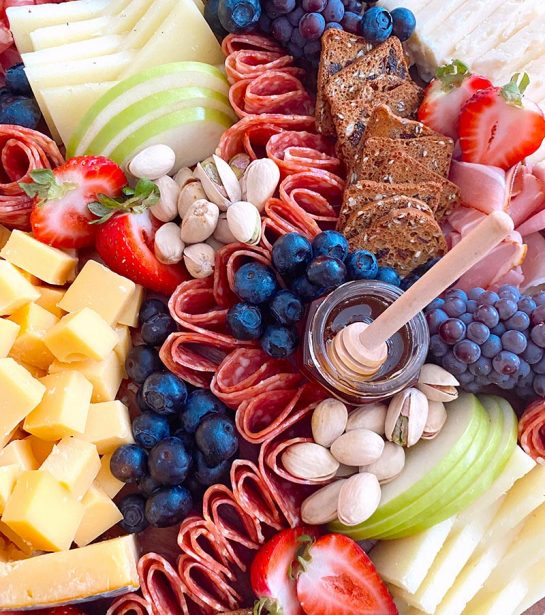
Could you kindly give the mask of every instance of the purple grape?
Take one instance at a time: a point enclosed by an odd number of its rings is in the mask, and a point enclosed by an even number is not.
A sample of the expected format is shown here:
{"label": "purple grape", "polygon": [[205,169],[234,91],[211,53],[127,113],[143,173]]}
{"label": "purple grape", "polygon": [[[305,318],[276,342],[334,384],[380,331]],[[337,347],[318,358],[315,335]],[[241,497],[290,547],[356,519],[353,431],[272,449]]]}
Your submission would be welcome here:
{"label": "purple grape", "polygon": [[497,303],[496,301],[495,307],[499,314],[502,320],[506,320],[515,314],[517,310],[517,304],[514,300],[506,298],[501,298]]}
{"label": "purple grape", "polygon": [[545,356],[543,356],[541,360],[534,364],[532,366],[533,371],[537,374],[545,375]]}
{"label": "purple grape", "polygon": [[273,20],[271,28],[271,32],[273,37],[277,40],[282,43],[287,43],[290,39],[293,31],[293,27],[288,20],[286,16],[283,15]]}
{"label": "purple grape", "polygon": [[498,294],[492,291],[486,291],[480,296],[479,301],[480,305],[489,305],[493,306],[499,299],[500,298]]}
{"label": "purple grape", "polygon": [[439,330],[439,334],[443,340],[449,345],[453,345],[464,338],[466,331],[466,326],[460,319],[450,318],[440,325]]}
{"label": "purple grape", "polygon": [[511,376],[504,381],[497,384],[498,387],[504,390],[509,390],[513,389],[516,385],[517,381],[517,377]]}
{"label": "purple grape", "polygon": [[350,11],[346,11],[341,23],[345,31],[349,32],[354,34],[359,32],[360,25],[362,17],[358,14]]}
{"label": "purple grape", "polygon": [[443,309],[450,317],[455,318],[461,316],[466,310],[465,301],[457,297],[453,297],[445,300],[445,305],[444,303]]}
{"label": "purple grape", "polygon": [[516,373],[520,366],[520,361],[519,357],[515,354],[505,350],[503,350],[494,357],[492,362],[494,368],[497,372],[508,376]]}
{"label": "purple grape", "polygon": [[481,356],[478,360],[469,366],[469,371],[476,376],[482,376],[480,377],[488,376],[492,370],[492,361],[488,358]]}
{"label": "purple grape", "polygon": [[327,22],[340,22],[344,15],[345,9],[342,0],[328,0],[327,4],[323,11],[323,15]]}
{"label": "purple grape", "polygon": [[466,303],[466,311],[470,313],[474,313],[477,309],[479,305],[477,301],[469,299]]}
{"label": "purple grape", "polygon": [[467,371],[462,374],[459,375],[458,379],[460,383],[460,384],[465,385],[469,384],[475,380],[475,377],[471,371]]}
{"label": "purple grape", "polygon": [[533,296],[534,301],[535,301],[538,306],[545,305],[545,291],[540,291],[540,292]]}
{"label": "purple grape", "polygon": [[450,289],[444,293],[444,296],[445,300],[453,298],[458,298],[465,302],[469,299],[465,291],[461,289],[453,288],[455,289]]}
{"label": "purple grape", "polygon": [[522,389],[524,389],[531,388],[535,377],[535,374],[531,371],[525,376],[523,376],[518,380],[517,385]]}
{"label": "purple grape", "polygon": [[440,325],[447,320],[448,320],[449,316],[441,309],[438,308],[430,311],[426,314],[426,318],[430,332],[430,334],[435,334],[438,330]]}
{"label": "purple grape", "polygon": [[301,5],[304,10],[308,13],[318,12],[319,13],[323,11],[327,4],[327,0],[302,0]]}
{"label": "purple grape", "polygon": [[292,41],[290,39],[290,41],[287,45],[287,49],[290,55],[294,57],[295,58],[302,58],[304,54],[304,52],[303,48],[299,46]]}
{"label": "purple grape", "polygon": [[482,355],[488,358],[492,358],[502,350],[501,339],[497,335],[491,334],[487,340],[481,346],[481,351]]}
{"label": "purple grape", "polygon": [[350,12],[357,13],[355,14],[361,15],[363,11],[363,5],[361,1],[359,0],[343,0],[343,3],[345,7],[345,12],[349,11]]}
{"label": "purple grape", "polygon": [[327,24],[326,22],[325,30],[332,29],[344,30],[341,24],[336,22],[328,22]]}
{"label": "purple grape", "polygon": [[485,293],[485,289],[478,287],[476,287],[471,289],[468,293],[468,295],[469,299],[478,301],[479,302],[481,296]]}
{"label": "purple grape", "polygon": [[442,298],[435,298],[425,309],[426,313],[435,309],[442,308],[443,304],[444,306],[445,300]]}
{"label": "purple grape", "polygon": [[272,0],[275,8],[280,14],[286,14],[290,12],[295,8],[296,4],[296,0]]}
{"label": "purple grape", "polygon": [[517,302],[521,295],[519,289],[514,286],[510,285],[502,285],[498,290],[498,295],[501,296],[506,296],[511,295],[515,297],[515,302],[516,300]]}
{"label": "purple grape", "polygon": [[475,382],[481,386],[488,386],[490,385],[490,381],[488,376],[476,376],[475,378]]}
{"label": "purple grape", "polygon": [[519,310],[511,317],[507,320],[505,322],[506,327],[510,329],[514,329],[519,331],[523,331],[529,327],[530,323],[530,317],[526,313]]}
{"label": "purple grape", "polygon": [[282,14],[275,8],[274,3],[272,0],[268,0],[263,4],[264,11],[268,17],[272,20],[276,19],[278,17]]}
{"label": "purple grape", "polygon": [[488,377],[490,382],[491,382],[498,385],[505,382],[509,380],[509,375],[502,374],[493,369],[490,373]]}
{"label": "purple grape", "polygon": [[527,345],[527,340],[525,336],[519,331],[513,330],[509,330],[504,333],[501,338],[503,349],[512,352],[516,354],[521,354],[526,349]]}
{"label": "purple grape", "polygon": [[538,346],[531,341],[528,341],[526,348],[522,354],[522,358],[531,365],[538,363],[542,358],[544,353],[543,349]]}
{"label": "purple grape", "polygon": [[439,335],[435,334],[436,335],[432,335],[430,339],[429,350],[432,355],[438,358],[442,357],[449,351],[449,346],[441,339]]}
{"label": "purple grape", "polygon": [[523,295],[518,302],[518,309],[524,312],[530,316],[537,306],[536,302],[530,296]]}
{"label": "purple grape", "polygon": [[270,34],[271,32],[272,19],[264,12],[262,12],[259,22],[259,28],[262,32],[266,34]]}
{"label": "purple grape", "polygon": [[495,327],[499,322],[499,315],[496,309],[491,305],[485,304],[481,304],[474,314],[475,321],[482,322],[490,328]]}
{"label": "purple grape", "polygon": [[543,397],[545,396],[545,375],[536,375],[533,381],[533,388],[535,392],[538,396]]}
{"label": "purple grape", "polygon": [[473,314],[468,312],[467,312],[458,317],[467,325],[468,325],[473,322]]}
{"label": "purple grape", "polygon": [[302,56],[304,45],[305,47],[306,41],[302,36],[298,28],[296,27],[295,27],[292,32],[290,42],[292,44],[299,48],[301,54]]}
{"label": "purple grape", "polygon": [[507,329],[504,323],[500,322],[495,327],[491,328],[491,333],[492,333],[499,336],[500,337],[505,333]]}
{"label": "purple grape", "polygon": [[478,322],[471,322],[467,327],[467,338],[480,345],[484,343],[490,336],[490,330],[484,323]]}
{"label": "purple grape", "polygon": [[304,39],[308,41],[313,41],[320,38],[325,28],[325,20],[323,16],[315,11],[304,15],[299,24],[299,30]]}
{"label": "purple grape", "polygon": [[458,376],[464,373],[467,369],[467,364],[464,363],[458,360],[450,350],[442,359],[442,364],[445,369],[454,375]]}
{"label": "purple grape", "polygon": [[470,340],[466,339],[459,342],[453,347],[454,356],[460,361],[467,364],[471,364],[476,362],[480,358],[481,354],[481,350],[478,344]]}
{"label": "purple grape", "polygon": [[535,344],[541,348],[545,348],[545,323],[539,324],[533,327],[531,331],[531,339]]}
{"label": "purple grape", "polygon": [[531,371],[531,367],[525,360],[521,359],[520,361],[520,365],[518,373],[519,374],[519,378],[524,378],[528,376],[528,375]]}
{"label": "purple grape", "polygon": [[304,9],[300,6],[298,6],[288,14],[287,15],[288,20],[293,27],[295,28],[298,26],[301,19],[305,13]]}
{"label": "purple grape", "polygon": [[545,322],[545,304],[539,306],[532,312],[531,317],[531,321],[532,325],[537,325]]}
{"label": "purple grape", "polygon": [[321,48],[321,42],[318,40],[314,41],[310,41],[305,44],[304,50],[304,54],[307,59],[311,59],[314,57],[319,56]]}
{"label": "purple grape", "polygon": [[476,394],[480,392],[481,390],[481,386],[479,383],[475,382],[471,382],[464,386],[464,388],[467,392]]}

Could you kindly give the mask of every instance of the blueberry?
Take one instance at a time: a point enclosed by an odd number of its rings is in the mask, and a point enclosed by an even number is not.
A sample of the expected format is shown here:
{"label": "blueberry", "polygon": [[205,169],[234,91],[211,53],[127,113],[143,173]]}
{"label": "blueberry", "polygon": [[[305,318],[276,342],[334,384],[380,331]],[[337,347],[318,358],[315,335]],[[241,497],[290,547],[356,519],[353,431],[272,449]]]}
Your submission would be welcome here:
{"label": "blueberry", "polygon": [[250,262],[241,266],[235,274],[234,287],[235,292],[246,302],[256,305],[269,301],[276,291],[278,286],[276,278],[272,269],[260,263],[254,262]]}
{"label": "blueberry", "polygon": [[391,17],[393,21],[393,35],[398,37],[403,42],[409,39],[412,35],[416,27],[416,19],[414,13],[409,9],[400,7],[395,9],[391,13]]}
{"label": "blueberry", "polygon": [[379,269],[377,260],[374,254],[366,250],[358,250],[349,254],[346,260],[346,264],[348,276],[350,280],[371,279],[375,279]]}
{"label": "blueberry", "polygon": [[413,285],[419,280],[421,276],[415,273],[411,273],[404,277],[401,281],[400,288],[405,291]]}
{"label": "blueberry", "polygon": [[129,352],[125,364],[127,374],[130,380],[137,384],[142,384],[150,374],[160,371],[164,367],[161,362],[157,351],[152,347],[144,345],[134,346]]}
{"label": "blueberry", "polygon": [[178,524],[188,515],[191,510],[193,503],[190,491],[185,486],[172,486],[174,487],[160,489],[149,497],[146,503],[145,510],[146,519],[152,526],[160,528],[166,527]]}
{"label": "blueberry", "polygon": [[140,386],[136,393],[135,400],[136,398],[136,403],[141,412],[147,412],[151,410],[150,408],[145,401],[142,395],[143,390]]}
{"label": "blueberry", "polygon": [[147,473],[147,452],[142,448],[135,444],[126,444],[117,448],[113,454],[110,461],[110,469],[113,475],[119,480],[125,483],[133,483],[144,477]]}
{"label": "blueberry", "polygon": [[152,448],[159,442],[170,435],[170,427],[167,418],[153,412],[145,412],[134,418],[132,422],[132,428],[133,436],[136,442],[145,448]]}
{"label": "blueberry", "polygon": [[154,492],[161,488],[161,484],[149,475],[147,475],[138,481],[138,489],[144,496],[148,497]]}
{"label": "blueberry", "polygon": [[388,10],[380,7],[372,7],[363,14],[360,30],[363,37],[371,44],[378,44],[387,40],[392,33],[393,27],[393,21],[392,16]]}
{"label": "blueberry", "polygon": [[219,20],[224,29],[231,33],[238,33],[248,31],[252,29],[258,24],[261,14],[261,5],[259,0],[219,0],[218,7],[218,14]]}
{"label": "blueberry", "polygon": [[144,342],[152,346],[158,346],[162,345],[169,335],[177,330],[177,326],[176,323],[169,314],[156,314],[146,321],[141,328],[141,336]]}
{"label": "blueberry", "polygon": [[151,477],[163,485],[174,485],[181,484],[187,476],[192,462],[191,457],[180,439],[176,437],[172,436],[162,440],[150,451],[148,462],[149,470]]}
{"label": "blueberry", "polygon": [[312,247],[307,238],[297,233],[287,233],[275,241],[272,250],[272,258],[274,266],[279,273],[283,276],[292,277],[296,276],[304,272],[307,265],[312,258]]}
{"label": "blueberry", "polygon": [[227,317],[227,323],[234,337],[239,340],[253,340],[260,338],[262,331],[262,317],[261,310],[257,306],[246,303],[237,303],[228,310]]}
{"label": "blueberry", "polygon": [[320,233],[313,239],[312,244],[313,253],[314,257],[323,255],[334,257],[342,261],[344,261],[348,254],[349,248],[348,242],[343,234],[332,230],[327,230]]}
{"label": "blueberry", "polygon": [[213,32],[218,38],[223,39],[228,33],[222,25],[219,19],[218,12],[219,0],[208,0],[204,6],[204,11],[203,15],[210,28]]}
{"label": "blueberry", "polygon": [[299,277],[294,279],[291,284],[291,289],[305,301],[311,301],[319,297],[325,293],[325,289],[311,283],[305,275]]}
{"label": "blueberry", "polygon": [[288,290],[280,290],[273,298],[270,305],[270,311],[272,315],[279,324],[289,326],[294,324],[300,321],[304,314],[304,306],[300,298],[292,292]]}
{"label": "blueberry", "polygon": [[307,277],[313,284],[327,288],[334,288],[342,284],[346,279],[347,271],[343,262],[335,257],[329,256],[316,256],[309,264],[307,268]]}
{"label": "blueberry", "polygon": [[398,274],[393,268],[389,267],[379,267],[376,279],[389,284],[399,287],[401,282],[400,276]]}
{"label": "blueberry", "polygon": [[187,451],[192,453],[195,448],[195,444],[194,435],[187,432],[182,428],[180,428],[175,431],[173,435],[181,440],[183,444]]}
{"label": "blueberry", "polygon": [[213,467],[210,467],[206,464],[204,456],[200,451],[197,451],[196,456],[196,469],[194,476],[198,483],[204,486],[209,486],[220,482],[228,476],[231,465],[230,459],[221,462],[217,465]]}
{"label": "blueberry", "polygon": [[4,103],[0,108],[0,124],[10,124],[22,126],[31,129],[37,129],[41,118],[41,112],[35,100],[31,98],[17,97],[13,101]]}
{"label": "blueberry", "polygon": [[129,494],[119,501],[118,506],[123,518],[119,523],[120,527],[128,533],[139,533],[148,527],[148,522],[145,515],[146,498],[139,494]]}
{"label": "blueberry", "polygon": [[185,431],[193,434],[204,417],[211,414],[223,414],[226,410],[226,406],[208,390],[204,389],[200,389],[191,393],[188,398],[184,410],[181,415],[181,424]]}
{"label": "blueberry", "polygon": [[261,345],[263,350],[270,356],[274,358],[285,358],[291,355],[295,351],[297,344],[297,336],[294,330],[278,325],[268,325],[261,339]]}
{"label": "blueberry", "polygon": [[19,63],[8,68],[5,74],[5,83],[7,88],[13,93],[29,97],[33,96],[29,82],[25,72],[23,63]]}
{"label": "blueberry", "polygon": [[155,372],[147,377],[142,386],[142,395],[143,399],[150,409],[159,414],[173,414],[180,410],[185,404],[187,397],[187,388],[184,382],[172,373],[168,372]]}
{"label": "blueberry", "polygon": [[145,300],[142,304],[139,313],[139,320],[140,326],[146,322],[151,318],[159,314],[169,314],[168,306],[162,301],[158,299],[154,298],[150,298]]}
{"label": "blueberry", "polygon": [[195,436],[197,446],[203,455],[206,464],[212,468],[229,459],[237,452],[239,444],[234,423],[231,419],[221,414],[214,414],[204,418],[197,429]]}

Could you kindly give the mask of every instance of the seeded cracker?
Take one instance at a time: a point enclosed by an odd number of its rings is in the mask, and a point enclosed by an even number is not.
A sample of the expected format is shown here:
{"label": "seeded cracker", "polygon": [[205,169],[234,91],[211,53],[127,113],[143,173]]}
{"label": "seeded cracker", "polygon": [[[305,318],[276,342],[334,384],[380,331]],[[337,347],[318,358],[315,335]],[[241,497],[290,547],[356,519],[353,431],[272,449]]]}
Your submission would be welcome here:
{"label": "seeded cracker", "polygon": [[376,106],[368,122],[365,138],[372,138],[411,139],[423,137],[439,137],[444,139],[445,137],[420,122],[400,117],[394,113],[386,105]]}

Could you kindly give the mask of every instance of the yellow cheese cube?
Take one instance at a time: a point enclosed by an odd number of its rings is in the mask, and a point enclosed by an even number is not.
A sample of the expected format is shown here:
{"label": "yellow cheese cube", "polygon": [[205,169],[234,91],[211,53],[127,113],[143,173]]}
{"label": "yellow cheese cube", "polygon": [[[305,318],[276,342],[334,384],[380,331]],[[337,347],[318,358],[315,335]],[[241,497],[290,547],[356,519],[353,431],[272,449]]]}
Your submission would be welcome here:
{"label": "yellow cheese cube", "polygon": [[38,463],[40,466],[42,464],[52,451],[56,441],[47,441],[37,437],[33,435],[29,435],[24,439],[29,442],[32,452]]}
{"label": "yellow cheese cube", "polygon": [[81,361],[87,359],[102,360],[112,351],[118,341],[117,335],[104,319],[96,312],[89,308],[84,308],[79,311],[64,316],[45,336],[45,342],[47,346],[59,361],[66,362]]}
{"label": "yellow cheese cube", "polygon": [[120,400],[116,400],[109,402],[91,404],[89,410],[87,422],[84,434],[80,437],[95,444],[100,455],[112,452],[120,445],[134,442],[131,429],[131,425],[128,408]]}
{"label": "yellow cheese cube", "polygon": [[82,433],[85,429],[92,392],[92,385],[81,373],[74,371],[67,371],[45,376],[39,381],[47,388],[41,403],[25,418],[24,429],[28,432],[44,440],[54,441],[69,435],[76,435]]}
{"label": "yellow cheese cube", "polygon": [[18,361],[32,365],[45,370],[55,358],[45,344],[44,339],[49,330],[57,324],[58,318],[42,307],[34,303],[30,303],[16,310],[8,319],[12,322],[20,326],[19,334],[11,350],[10,355]]}
{"label": "yellow cheese cube", "polygon": [[136,285],[136,287],[128,302],[117,319],[118,324],[126,325],[134,328],[138,326],[138,316],[144,297],[144,288],[140,285]]}
{"label": "yellow cheese cube", "polygon": [[14,489],[7,503],[1,520],[22,538],[31,543],[36,550],[55,551],[60,551],[69,549],[83,516],[83,507],[49,472],[41,470],[23,472],[18,478]]}
{"label": "yellow cheese cube", "polygon": [[0,466],[0,516],[2,515],[7,501],[13,490],[16,480],[23,470],[16,464],[10,464],[12,465]]}
{"label": "yellow cheese cube", "polygon": [[12,265],[8,261],[0,260],[0,316],[9,315],[24,305],[30,302],[36,301],[40,295],[38,290]]}
{"label": "yellow cheese cube", "polygon": [[15,465],[19,466],[23,470],[34,470],[39,467],[39,463],[34,455],[30,442],[26,438],[12,441],[0,451],[0,466]]}
{"label": "yellow cheese cube", "polygon": [[28,371],[34,378],[39,379],[47,375],[48,371],[30,364],[26,363],[23,361],[18,361],[18,363]]}
{"label": "yellow cheese cube", "polygon": [[46,286],[40,286],[38,289],[40,296],[36,303],[60,319],[66,313],[60,308],[57,305],[62,299],[65,293],[65,289]]}
{"label": "yellow cheese cube", "polygon": [[125,375],[125,364],[127,356],[132,347],[132,342],[130,330],[127,325],[116,325],[114,330],[118,338],[118,342],[114,348],[114,349],[124,373]]}
{"label": "yellow cheese cube", "polygon": [[18,423],[26,417],[40,402],[45,392],[45,386],[40,382],[31,376],[29,372],[22,367],[12,358],[1,358],[0,363],[0,440],[12,431]]}
{"label": "yellow cheese cube", "polygon": [[63,285],[73,278],[79,260],[56,248],[47,245],[37,240],[30,235],[15,229],[11,234],[7,242],[0,252],[1,256],[14,265],[24,270],[45,282],[56,285]]}
{"label": "yellow cheese cube", "polygon": [[8,240],[10,236],[11,232],[11,230],[4,226],[5,225],[0,224],[0,249],[4,247]]}
{"label": "yellow cheese cube", "polygon": [[19,425],[12,430],[6,434],[2,435],[0,435],[0,452],[11,440],[16,439],[15,437],[17,434],[19,430]]}
{"label": "yellow cheese cube", "polygon": [[7,357],[19,333],[20,328],[19,325],[6,319],[0,318],[0,358]]}
{"label": "yellow cheese cube", "polygon": [[77,499],[81,499],[90,487],[101,468],[100,458],[95,445],[91,443],[75,437],[65,437],[59,441],[42,465],[40,469],[46,470]]}
{"label": "yellow cheese cube", "polygon": [[93,484],[84,496],[81,501],[84,508],[84,514],[75,536],[74,542],[80,547],[86,546],[121,520],[123,516],[117,507],[107,494],[97,486]]}
{"label": "yellow cheese cube", "polygon": [[75,312],[87,307],[92,309],[102,316],[105,321],[111,325],[117,322],[119,316],[129,302],[135,290],[135,284],[130,280],[117,274],[95,261],[89,260],[83,267],[59,304],[61,308],[67,312]]}
{"label": "yellow cheese cube", "polygon": [[[2,521],[0,519],[0,533],[4,536],[21,552],[27,557],[33,554],[34,549],[32,544],[20,536]],[[4,603],[0,602],[3,606]]]}
{"label": "yellow cheese cube", "polygon": [[20,274],[28,281],[34,286],[40,286],[41,282],[37,277],[22,269],[20,267],[15,267]]}
{"label": "yellow cheese cube", "polygon": [[91,383],[93,387],[93,392],[91,401],[95,403],[114,400],[116,396],[123,378],[123,373],[119,361],[115,352],[111,352],[103,361],[88,360],[69,363],[63,363],[56,361],[51,364],[49,368],[49,373],[56,373],[60,371],[73,370],[77,371],[84,375]]}
{"label": "yellow cheese cube", "polygon": [[110,498],[114,498],[121,490],[124,486],[124,483],[112,475],[110,467],[110,461],[113,453],[109,453],[101,456],[101,468],[95,479],[95,484],[103,490]]}
{"label": "yellow cheese cube", "polygon": [[[31,553],[26,553],[20,550],[6,535],[2,534],[2,530],[0,527],[0,563],[12,562],[13,561],[25,559],[31,556]],[[31,545],[27,546],[31,549]]]}

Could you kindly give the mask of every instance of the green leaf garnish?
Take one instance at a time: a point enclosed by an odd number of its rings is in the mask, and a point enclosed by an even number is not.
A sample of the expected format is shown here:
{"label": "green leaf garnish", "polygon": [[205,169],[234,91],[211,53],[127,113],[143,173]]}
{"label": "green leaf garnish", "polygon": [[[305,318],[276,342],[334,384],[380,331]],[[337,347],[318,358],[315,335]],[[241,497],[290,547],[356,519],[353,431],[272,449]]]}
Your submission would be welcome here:
{"label": "green leaf garnish", "polygon": [[504,86],[501,90],[502,95],[506,102],[515,106],[522,107],[523,105],[523,96],[530,83],[530,79],[528,73],[519,74],[521,73],[515,73],[512,77],[509,83]]}
{"label": "green leaf garnish", "polygon": [[90,224],[101,224],[107,221],[117,212],[133,213],[138,214],[143,213],[158,202],[160,195],[159,188],[153,181],[146,179],[140,179],[134,188],[126,186],[122,191],[122,197],[118,200],[101,193],[97,194],[97,200],[88,205],[89,210],[98,218],[90,222]]}
{"label": "green leaf garnish", "polygon": [[44,205],[46,201],[61,199],[73,190],[77,188],[76,184],[72,182],[65,182],[61,184],[57,183],[56,178],[52,170],[48,169],[35,169],[29,173],[33,182],[18,182],[19,187],[31,198],[37,198],[36,205],[40,207]]}
{"label": "green leaf garnish", "polygon": [[442,89],[445,91],[449,91],[460,86],[467,77],[472,76],[468,66],[460,60],[455,59],[449,64],[437,68],[435,76],[442,84]]}

